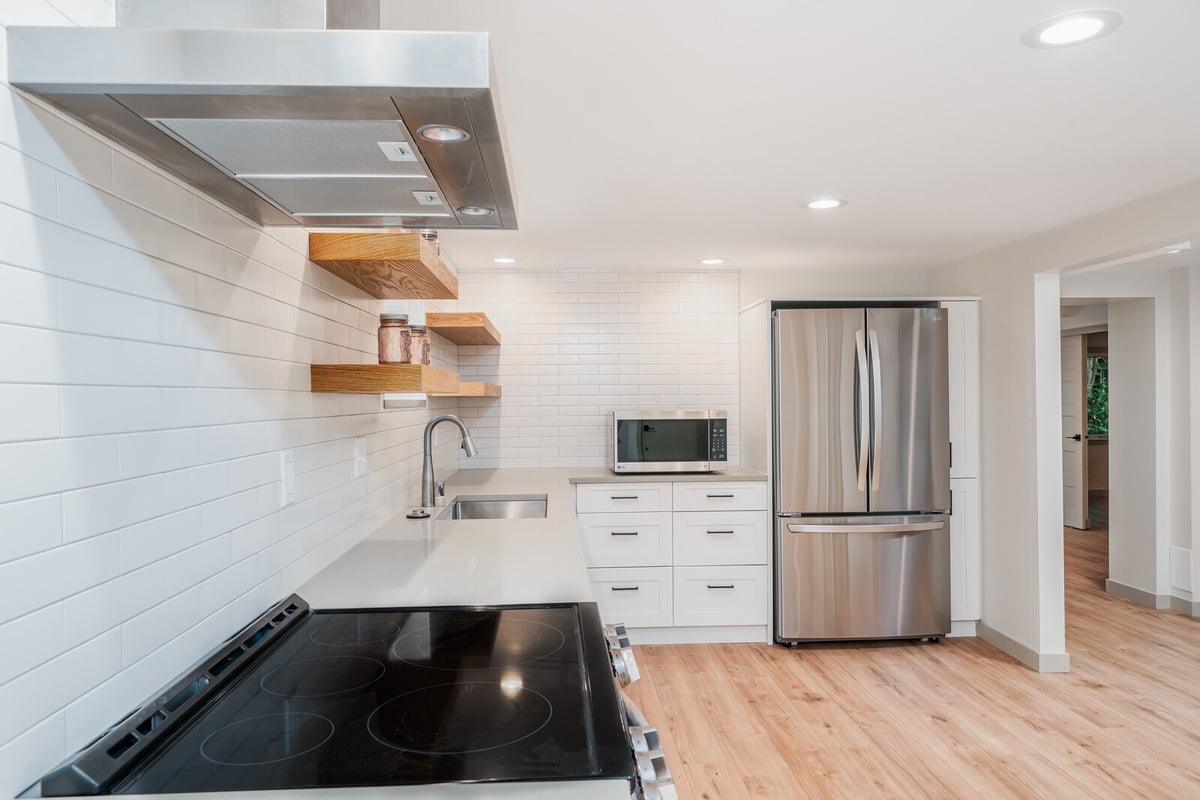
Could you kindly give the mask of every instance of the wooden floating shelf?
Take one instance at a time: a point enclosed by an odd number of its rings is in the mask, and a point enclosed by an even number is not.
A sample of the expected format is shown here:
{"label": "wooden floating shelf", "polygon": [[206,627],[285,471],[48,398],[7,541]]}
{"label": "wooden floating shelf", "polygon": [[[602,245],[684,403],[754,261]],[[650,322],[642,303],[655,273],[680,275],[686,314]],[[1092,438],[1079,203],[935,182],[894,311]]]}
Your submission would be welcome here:
{"label": "wooden floating shelf", "polygon": [[435,396],[466,397],[501,397],[502,393],[500,385],[483,382],[459,382],[457,391],[451,392],[430,392]]}
{"label": "wooden floating shelf", "polygon": [[499,332],[485,314],[480,312],[427,312],[425,316],[428,329],[459,345],[499,345],[501,341]]}
{"label": "wooden floating shelf", "polygon": [[316,392],[370,393],[403,393],[418,392],[451,394],[458,391],[460,384],[456,373],[421,364],[372,364],[344,365],[311,365],[311,391]]}
{"label": "wooden floating shelf", "polygon": [[415,231],[366,233],[309,233],[309,256],[310,260],[377,298],[384,299],[458,299],[458,279],[445,264],[432,244]]}

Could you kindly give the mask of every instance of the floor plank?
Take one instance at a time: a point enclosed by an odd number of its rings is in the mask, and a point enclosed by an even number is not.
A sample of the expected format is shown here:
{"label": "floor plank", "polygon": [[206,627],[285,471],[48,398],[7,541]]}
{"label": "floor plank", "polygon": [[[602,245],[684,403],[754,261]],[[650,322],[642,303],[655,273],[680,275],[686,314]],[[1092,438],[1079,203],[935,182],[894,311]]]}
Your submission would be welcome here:
{"label": "floor plank", "polygon": [[664,645],[635,647],[643,678],[630,692],[660,729],[681,797],[700,798],[1112,798],[1200,798],[1200,680],[1196,680],[1200,640],[1200,621],[1135,605],[1103,592],[1107,566],[1107,531],[1065,529],[1067,643],[1073,665],[1070,675],[1038,675],[978,639],[947,639],[936,645],[892,642],[818,645],[791,649],[758,645]]}

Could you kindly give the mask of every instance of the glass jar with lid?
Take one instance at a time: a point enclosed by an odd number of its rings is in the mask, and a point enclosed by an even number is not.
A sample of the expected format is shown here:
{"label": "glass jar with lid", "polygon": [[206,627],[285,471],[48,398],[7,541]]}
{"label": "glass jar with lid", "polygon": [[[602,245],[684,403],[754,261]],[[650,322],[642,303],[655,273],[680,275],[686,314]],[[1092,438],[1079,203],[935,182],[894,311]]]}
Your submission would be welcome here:
{"label": "glass jar with lid", "polygon": [[429,365],[431,361],[431,344],[429,334],[426,325],[413,325],[410,329],[410,359],[409,363]]}
{"label": "glass jar with lid", "polygon": [[385,313],[380,315],[380,325],[378,331],[379,353],[379,364],[398,364],[411,363],[411,331],[408,321],[408,315],[397,313]]}

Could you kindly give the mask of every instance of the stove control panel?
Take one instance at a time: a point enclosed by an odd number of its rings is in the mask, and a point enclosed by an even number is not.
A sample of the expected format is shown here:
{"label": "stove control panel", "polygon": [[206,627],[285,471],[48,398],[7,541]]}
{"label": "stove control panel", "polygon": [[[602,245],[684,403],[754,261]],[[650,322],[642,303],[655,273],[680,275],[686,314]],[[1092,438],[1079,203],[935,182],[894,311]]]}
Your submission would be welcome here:
{"label": "stove control panel", "polygon": [[627,686],[640,678],[640,674],[626,629],[623,623],[618,623],[614,625],[605,625],[605,636],[610,652],[614,675],[621,686]]}

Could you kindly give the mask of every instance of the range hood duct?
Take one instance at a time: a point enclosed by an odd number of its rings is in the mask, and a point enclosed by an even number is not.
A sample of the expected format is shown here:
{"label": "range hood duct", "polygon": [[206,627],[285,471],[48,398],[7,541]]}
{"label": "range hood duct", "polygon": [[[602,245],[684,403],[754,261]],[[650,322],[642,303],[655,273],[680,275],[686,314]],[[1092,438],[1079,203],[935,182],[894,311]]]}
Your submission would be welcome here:
{"label": "range hood duct", "polygon": [[8,27],[9,83],[45,100],[260,224],[318,227],[403,227],[445,229],[516,229],[517,223],[487,33],[379,31],[379,0],[117,0],[115,28]]}

